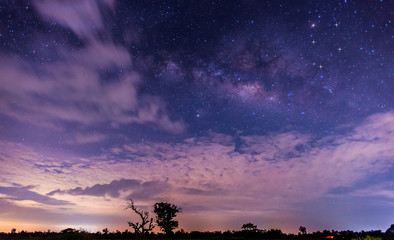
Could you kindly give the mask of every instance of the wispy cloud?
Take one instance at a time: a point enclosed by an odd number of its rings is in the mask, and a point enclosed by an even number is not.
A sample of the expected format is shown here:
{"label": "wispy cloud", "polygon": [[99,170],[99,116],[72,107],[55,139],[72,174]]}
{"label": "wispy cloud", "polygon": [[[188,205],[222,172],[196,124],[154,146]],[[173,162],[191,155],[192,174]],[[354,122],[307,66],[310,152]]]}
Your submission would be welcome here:
{"label": "wispy cloud", "polygon": [[43,195],[37,193],[33,191],[29,190],[29,188],[23,187],[6,187],[0,186],[0,193],[6,195],[3,199],[7,199],[15,201],[19,201],[30,200],[39,203],[47,205],[69,205],[73,203],[67,201],[59,200]]}
{"label": "wispy cloud", "polygon": [[107,139],[107,136],[104,134],[99,133],[95,132],[91,133],[86,133],[78,132],[73,135],[71,140],[67,141],[68,144],[76,145],[83,144],[88,144],[95,143],[103,141]]}
{"label": "wispy cloud", "polygon": [[157,200],[162,194],[166,194],[172,190],[172,186],[168,183],[163,181],[150,181],[144,182],[134,179],[122,179],[118,180],[114,180],[108,184],[96,184],[91,187],[82,188],[78,187],[72,189],[64,190],[60,190],[60,189],[52,191],[47,194],[48,196],[52,196],[56,194],[83,195],[98,196],[103,197],[108,196],[114,198],[121,198],[126,200],[131,199],[139,201],[147,201],[145,200],[153,201]]}
{"label": "wispy cloud", "polygon": [[42,0],[34,2],[35,6],[43,16],[49,20],[56,20],[61,24],[71,29],[79,36],[89,38],[100,31],[105,31],[103,11],[113,10],[114,4],[114,0],[104,0],[93,2],[85,0],[81,1],[76,1],[74,0],[65,2],[63,1],[53,1]]}
{"label": "wispy cloud", "polygon": [[103,196],[108,195],[111,197],[116,198],[120,196],[120,191],[125,191],[132,190],[137,188],[141,185],[140,181],[132,179],[121,179],[119,180],[115,180],[108,184],[97,184],[91,187],[82,188],[80,187],[75,188],[66,190],[56,190],[51,192],[46,195],[51,196],[52,196],[56,194],[61,194],[80,195]]}
{"label": "wispy cloud", "polygon": [[158,97],[149,95],[142,95],[138,93],[138,86],[142,80],[139,74],[132,67],[132,57],[125,47],[114,44],[108,37],[105,41],[99,37],[110,35],[110,30],[104,25],[103,12],[111,12],[112,3],[107,4],[102,1],[96,2],[84,1],[79,4],[61,1],[38,1],[34,4],[45,20],[56,21],[64,27],[70,28],[85,43],[79,49],[72,49],[66,45],[56,45],[55,50],[57,57],[53,60],[44,64],[25,60],[16,56],[11,57],[0,56],[3,63],[0,67],[2,74],[0,85],[1,100],[0,107],[2,114],[26,123],[47,127],[62,129],[64,124],[77,124],[83,128],[90,128],[104,124],[111,124],[115,127],[127,124],[141,124],[152,123],[160,128],[173,133],[181,133],[185,127],[181,120],[174,120],[167,114],[166,103]]}

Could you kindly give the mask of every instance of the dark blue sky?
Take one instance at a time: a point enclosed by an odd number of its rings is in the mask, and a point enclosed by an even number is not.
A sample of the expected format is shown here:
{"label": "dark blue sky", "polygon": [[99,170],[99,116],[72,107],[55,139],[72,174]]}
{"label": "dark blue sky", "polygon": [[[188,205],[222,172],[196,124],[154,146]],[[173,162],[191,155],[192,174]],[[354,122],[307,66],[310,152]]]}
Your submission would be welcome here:
{"label": "dark blue sky", "polygon": [[[126,228],[126,216],[119,216],[126,199],[133,197],[137,205],[149,208],[154,202],[163,200],[176,203],[184,209],[180,227],[189,230],[238,229],[244,222],[253,222],[261,228],[280,228],[294,233],[301,224],[312,230],[331,229],[383,229],[394,221],[387,213],[393,210],[394,110],[394,89],[393,70],[394,54],[393,7],[390,1],[144,1],[107,1],[3,1],[0,5],[0,151],[1,171],[0,199],[15,223],[26,224],[16,213],[27,210],[42,220],[35,225],[37,229],[49,224],[54,228],[70,225],[100,229],[106,226],[122,229]],[[65,213],[80,213],[82,221],[74,224]],[[0,220],[0,230],[6,231],[12,226]]]}

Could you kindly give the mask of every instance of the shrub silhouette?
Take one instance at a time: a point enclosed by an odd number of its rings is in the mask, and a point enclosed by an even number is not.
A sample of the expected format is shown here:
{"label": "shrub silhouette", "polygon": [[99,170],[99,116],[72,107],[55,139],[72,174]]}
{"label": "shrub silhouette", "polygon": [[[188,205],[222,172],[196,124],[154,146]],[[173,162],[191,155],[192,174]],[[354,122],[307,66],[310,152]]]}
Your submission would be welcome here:
{"label": "shrub silhouette", "polygon": [[51,239],[58,240],[93,240],[94,238],[90,233],[83,231],[79,231],[75,229],[72,228],[68,228],[61,231],[59,232],[62,234],[56,235],[51,237]]}
{"label": "shrub silhouette", "polygon": [[256,232],[258,231],[257,227],[258,226],[251,223],[245,223],[247,224],[243,224],[242,228],[241,226],[242,231],[249,232]]}

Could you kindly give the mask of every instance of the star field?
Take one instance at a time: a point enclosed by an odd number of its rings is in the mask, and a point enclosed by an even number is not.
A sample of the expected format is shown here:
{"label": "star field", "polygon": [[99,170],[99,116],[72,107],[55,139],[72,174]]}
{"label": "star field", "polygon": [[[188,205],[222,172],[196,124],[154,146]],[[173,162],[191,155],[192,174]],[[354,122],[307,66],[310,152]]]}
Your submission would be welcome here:
{"label": "star field", "polygon": [[[3,1],[0,5],[0,161],[0,210],[12,216],[12,222],[21,223],[18,212],[31,211],[33,217],[23,222],[26,226],[40,216],[42,220],[35,225],[38,229],[51,223],[54,227],[77,224],[94,229],[101,229],[107,226],[122,229],[125,215],[121,210],[126,199],[133,198],[138,206],[148,207],[158,199],[176,203],[184,209],[180,227],[189,230],[236,229],[246,222],[254,222],[264,228],[276,227],[295,232],[300,224],[314,230],[337,228],[343,229],[383,228],[394,221],[385,209],[394,210],[391,203],[394,197],[393,186],[394,73],[393,69],[394,55],[393,3],[387,0],[352,1],[117,1]],[[80,214],[81,221],[73,223],[64,211]],[[13,227],[0,218],[0,231],[7,231]],[[209,212],[209,225],[201,224]],[[374,209],[365,212],[357,209]]]}

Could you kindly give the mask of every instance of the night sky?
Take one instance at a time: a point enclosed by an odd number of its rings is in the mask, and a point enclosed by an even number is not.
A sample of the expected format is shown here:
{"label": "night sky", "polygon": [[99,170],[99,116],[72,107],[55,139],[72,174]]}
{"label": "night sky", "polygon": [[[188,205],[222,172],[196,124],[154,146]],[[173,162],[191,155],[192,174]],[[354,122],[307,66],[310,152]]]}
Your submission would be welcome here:
{"label": "night sky", "polygon": [[178,217],[180,227],[187,231],[240,230],[243,223],[252,222],[262,229],[279,228],[286,232],[297,232],[300,224],[310,231],[329,229],[346,230],[387,229],[394,221],[394,31],[393,25],[394,5],[392,0],[228,1],[76,1],[5,1],[0,3],[0,231],[9,232],[14,226],[18,230],[60,230],[67,227],[97,231],[107,227],[111,231],[129,229],[127,222],[137,218],[126,208],[128,199],[133,199],[138,207],[151,211],[155,202],[168,201],[184,209]]}

